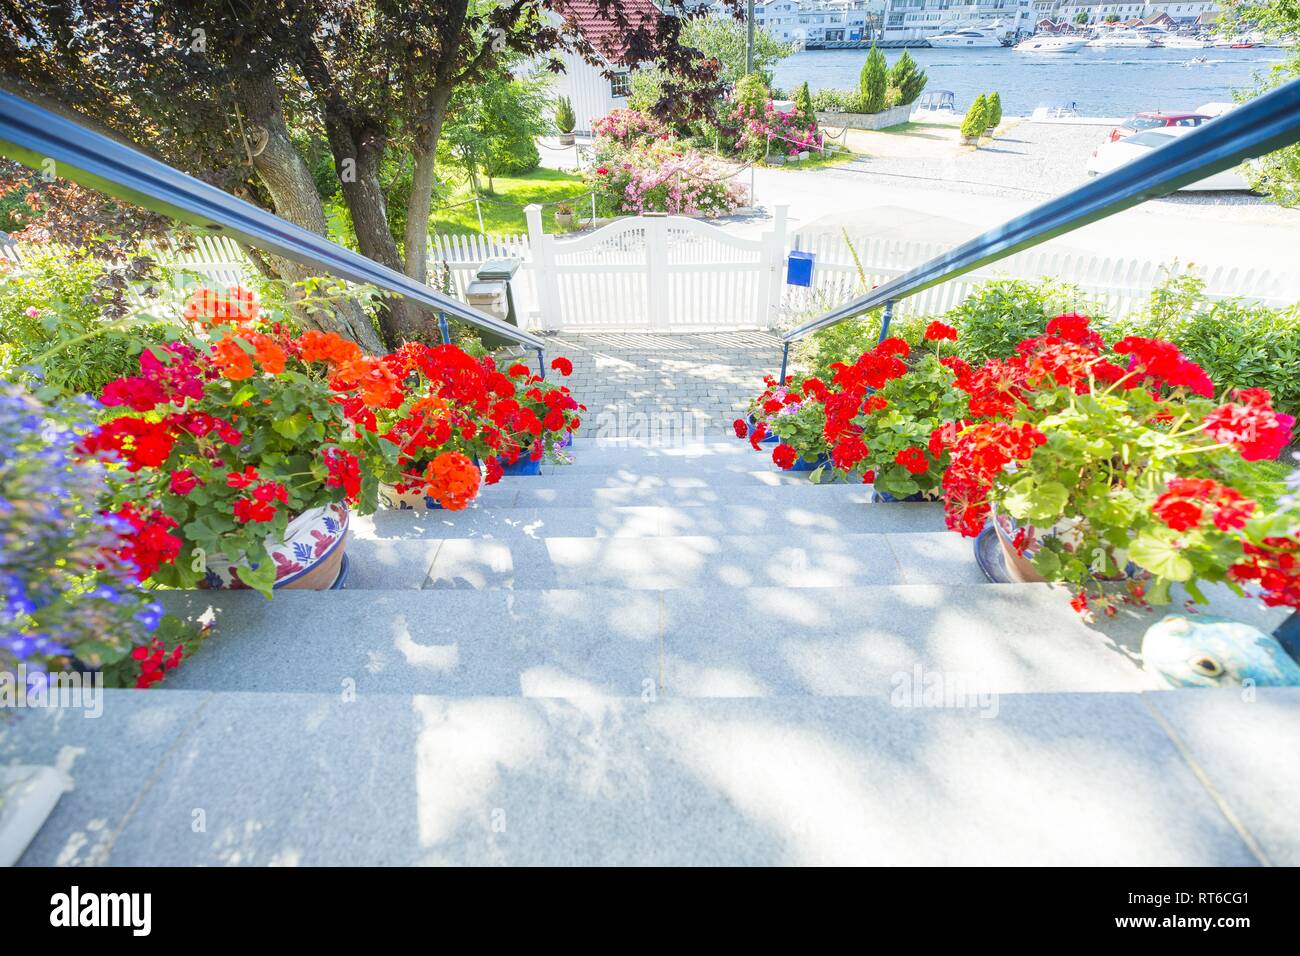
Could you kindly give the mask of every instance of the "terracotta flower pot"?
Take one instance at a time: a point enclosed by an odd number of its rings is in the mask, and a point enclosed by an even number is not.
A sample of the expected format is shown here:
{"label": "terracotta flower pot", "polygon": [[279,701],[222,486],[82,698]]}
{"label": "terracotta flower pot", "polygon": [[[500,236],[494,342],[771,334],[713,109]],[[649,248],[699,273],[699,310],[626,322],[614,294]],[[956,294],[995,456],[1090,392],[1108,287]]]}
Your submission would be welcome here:
{"label": "terracotta flower pot", "polygon": [[[268,544],[268,550],[276,565],[277,573],[273,589],[300,589],[323,590],[333,588],[343,568],[351,514],[345,504],[337,503],[306,511],[291,520],[286,528],[283,540]],[[248,587],[238,577],[239,566],[221,558],[209,558],[204,587],[220,589],[244,589]]]}

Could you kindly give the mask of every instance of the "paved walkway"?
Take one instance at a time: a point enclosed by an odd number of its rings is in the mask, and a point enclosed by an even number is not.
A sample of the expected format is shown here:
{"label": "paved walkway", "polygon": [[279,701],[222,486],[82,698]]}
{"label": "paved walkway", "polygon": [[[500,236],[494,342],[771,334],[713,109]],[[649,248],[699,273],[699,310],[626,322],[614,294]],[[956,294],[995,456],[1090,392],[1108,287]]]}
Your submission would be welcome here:
{"label": "paved walkway", "polygon": [[586,426],[598,442],[627,441],[659,445],[683,443],[722,436],[762,387],[763,376],[779,373],[780,341],[773,333],[759,331],[688,333],[597,332],[549,334],[548,357],[567,356],[574,364],[574,373],[567,382],[578,401],[588,406]]}

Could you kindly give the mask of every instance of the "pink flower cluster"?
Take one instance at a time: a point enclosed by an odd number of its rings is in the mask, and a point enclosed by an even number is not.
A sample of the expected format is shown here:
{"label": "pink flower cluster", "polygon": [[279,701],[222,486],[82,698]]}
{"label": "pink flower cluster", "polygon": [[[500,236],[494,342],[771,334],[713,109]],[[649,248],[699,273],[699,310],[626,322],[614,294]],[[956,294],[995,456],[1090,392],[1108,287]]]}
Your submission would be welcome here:
{"label": "pink flower cluster", "polygon": [[626,145],[634,141],[644,139],[668,139],[668,132],[659,121],[650,115],[632,109],[615,109],[605,116],[593,121],[592,128],[595,135]]}
{"label": "pink flower cluster", "polygon": [[731,119],[741,125],[741,132],[736,144],[738,151],[745,153],[785,153],[790,156],[796,156],[802,151],[816,151],[822,149],[823,137],[815,122],[806,125],[798,110],[782,111],[774,108],[770,99],[761,110],[753,106],[737,105]]}

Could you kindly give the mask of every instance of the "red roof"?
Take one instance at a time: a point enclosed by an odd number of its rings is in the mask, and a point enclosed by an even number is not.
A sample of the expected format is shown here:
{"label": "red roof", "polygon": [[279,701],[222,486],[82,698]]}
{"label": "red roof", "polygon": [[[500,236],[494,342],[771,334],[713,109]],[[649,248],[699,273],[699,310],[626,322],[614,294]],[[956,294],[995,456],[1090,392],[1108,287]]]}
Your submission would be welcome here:
{"label": "red roof", "polygon": [[552,9],[567,20],[600,53],[612,63],[622,63],[628,51],[625,32],[641,28],[652,36],[664,14],[649,0],[618,0],[628,25],[624,28],[610,15],[602,14],[598,0],[548,0]]}

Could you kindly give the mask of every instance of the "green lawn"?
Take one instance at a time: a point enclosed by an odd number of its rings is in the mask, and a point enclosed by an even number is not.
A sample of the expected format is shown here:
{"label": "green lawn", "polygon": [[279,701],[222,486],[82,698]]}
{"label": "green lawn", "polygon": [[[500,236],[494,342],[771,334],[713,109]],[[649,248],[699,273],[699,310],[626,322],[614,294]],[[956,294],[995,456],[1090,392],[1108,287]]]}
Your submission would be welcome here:
{"label": "green lawn", "polygon": [[[519,234],[528,231],[522,206],[532,202],[549,203],[580,196],[586,191],[582,178],[576,174],[550,169],[540,168],[522,176],[498,178],[493,182],[495,195],[480,201],[485,231],[489,234]],[[434,229],[441,234],[476,234],[480,232],[479,222],[474,203],[451,209],[435,210],[431,218]],[[543,222],[546,233],[562,232],[554,222],[555,205],[550,205],[543,208]],[[472,198],[472,191],[466,182],[443,205],[451,205]],[[590,216],[590,198],[574,202],[576,216]],[[514,206],[498,205],[497,202],[517,204]],[[486,188],[485,179],[481,187]]]}

